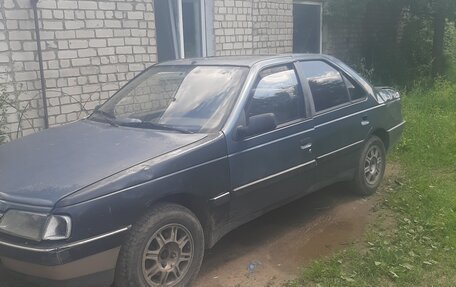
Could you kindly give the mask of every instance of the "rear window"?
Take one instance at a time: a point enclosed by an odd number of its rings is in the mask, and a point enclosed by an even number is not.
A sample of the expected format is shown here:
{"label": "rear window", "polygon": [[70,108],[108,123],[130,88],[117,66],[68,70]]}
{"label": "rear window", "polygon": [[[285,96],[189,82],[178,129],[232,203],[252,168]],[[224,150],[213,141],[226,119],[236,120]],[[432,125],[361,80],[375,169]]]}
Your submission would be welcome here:
{"label": "rear window", "polygon": [[317,112],[325,110],[350,102],[350,98],[344,80],[338,70],[326,63],[321,61],[308,61],[304,62],[300,62],[299,64],[309,84],[312,94],[315,107]]}

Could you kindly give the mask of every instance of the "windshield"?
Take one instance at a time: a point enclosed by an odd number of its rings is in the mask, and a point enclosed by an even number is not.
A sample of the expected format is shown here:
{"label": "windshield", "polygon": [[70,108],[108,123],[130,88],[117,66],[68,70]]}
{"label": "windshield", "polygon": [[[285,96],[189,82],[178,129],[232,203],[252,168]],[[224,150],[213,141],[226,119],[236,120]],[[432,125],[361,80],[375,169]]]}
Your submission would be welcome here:
{"label": "windshield", "polygon": [[207,133],[216,131],[220,129],[229,113],[244,81],[248,69],[243,67],[219,66],[157,66],[149,69],[129,83],[92,114],[90,119],[109,123],[115,126],[125,126],[169,130],[192,133]]}

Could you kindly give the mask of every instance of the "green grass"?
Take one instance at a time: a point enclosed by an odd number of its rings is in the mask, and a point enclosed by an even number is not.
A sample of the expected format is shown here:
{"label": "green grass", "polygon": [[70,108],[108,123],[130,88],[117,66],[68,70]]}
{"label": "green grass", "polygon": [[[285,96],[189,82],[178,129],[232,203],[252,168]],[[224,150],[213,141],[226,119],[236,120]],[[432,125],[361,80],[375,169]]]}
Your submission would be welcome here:
{"label": "green grass", "polygon": [[399,184],[389,186],[379,212],[380,216],[370,225],[361,245],[344,250],[328,258],[317,261],[304,269],[298,279],[287,284],[291,287],[304,286],[456,286],[456,84],[441,80],[431,89],[417,88],[403,95],[403,106],[404,116],[407,121],[406,128],[401,142],[388,159],[400,167]]}

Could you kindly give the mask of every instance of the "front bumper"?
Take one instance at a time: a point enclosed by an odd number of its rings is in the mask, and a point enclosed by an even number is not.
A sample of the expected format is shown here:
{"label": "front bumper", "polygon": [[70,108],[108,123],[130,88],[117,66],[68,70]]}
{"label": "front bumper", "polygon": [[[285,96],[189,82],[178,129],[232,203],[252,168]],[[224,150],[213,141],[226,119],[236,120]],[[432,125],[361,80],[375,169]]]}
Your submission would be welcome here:
{"label": "front bumper", "polygon": [[[0,240],[0,259],[4,267],[21,275],[26,279],[30,279],[34,282],[46,287],[55,286],[109,286],[113,282],[116,263],[122,242],[129,227],[125,227],[116,231],[108,233],[88,239],[56,246],[33,246],[20,245],[3,240]],[[87,284],[81,285],[81,280],[87,281]]]}

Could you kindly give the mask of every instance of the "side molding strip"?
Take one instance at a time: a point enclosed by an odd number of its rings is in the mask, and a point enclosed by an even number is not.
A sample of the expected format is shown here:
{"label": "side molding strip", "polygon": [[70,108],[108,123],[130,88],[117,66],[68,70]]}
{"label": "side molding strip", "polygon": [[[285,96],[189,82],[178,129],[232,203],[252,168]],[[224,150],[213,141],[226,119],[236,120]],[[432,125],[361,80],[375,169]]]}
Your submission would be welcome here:
{"label": "side molding strip", "polygon": [[399,124],[389,129],[388,132],[390,132],[402,126],[407,122],[405,121],[404,121]]}
{"label": "side molding strip", "polygon": [[224,193],[215,197],[209,200],[211,201],[215,201],[224,197],[230,194],[231,193],[228,192]]}
{"label": "side molding strip", "polygon": [[[339,118],[334,119],[329,121],[315,126],[315,128],[317,128],[333,123],[344,119],[349,118],[356,115],[361,114],[365,112],[379,108],[386,106],[386,104],[379,104],[379,105],[356,112]],[[318,114],[317,116],[319,116]]]}
{"label": "side molding strip", "polygon": [[257,149],[262,147],[267,146],[271,144],[279,142],[293,137],[311,132],[316,130],[313,128],[306,130],[290,135],[274,140],[264,143],[260,145],[254,146],[244,150],[230,154],[229,153],[228,157],[232,157],[243,153]]}
{"label": "side molding strip", "polygon": [[364,140],[362,140],[351,144],[338,149],[326,154],[322,155],[318,157],[317,158],[317,159],[321,159],[331,155],[339,152],[364,142]]}
{"label": "side molding strip", "polygon": [[305,163],[291,168],[280,172],[269,176],[252,182],[236,188],[233,191],[235,192],[246,188],[257,184],[262,182],[273,178],[287,173],[298,169],[315,163],[317,162],[314,160],[310,161]]}

